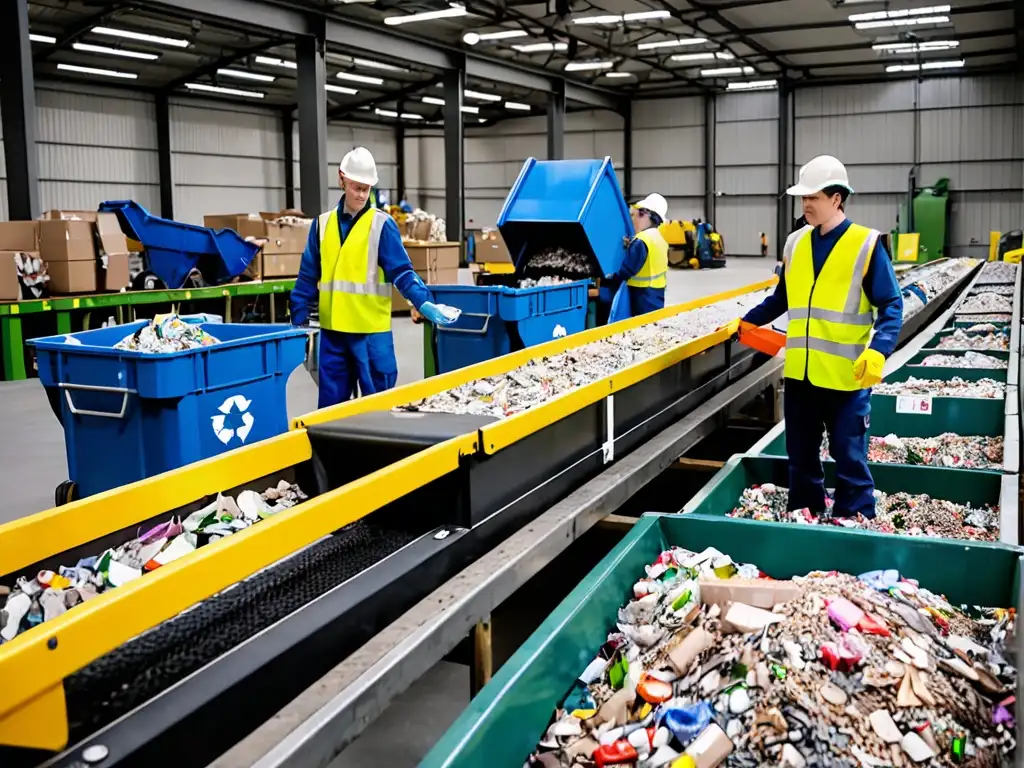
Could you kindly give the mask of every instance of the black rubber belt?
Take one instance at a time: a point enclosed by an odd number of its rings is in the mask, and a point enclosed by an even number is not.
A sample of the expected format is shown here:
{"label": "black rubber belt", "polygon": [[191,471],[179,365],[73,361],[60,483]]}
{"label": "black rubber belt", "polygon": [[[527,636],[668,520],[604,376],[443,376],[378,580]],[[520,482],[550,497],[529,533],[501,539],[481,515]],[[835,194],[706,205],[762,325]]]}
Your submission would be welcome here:
{"label": "black rubber belt", "polygon": [[420,533],[392,530],[360,520],[277,565],[263,571],[210,598],[190,610],[137,637],[64,680],[72,742],[90,735],[251,637],[415,539]]}

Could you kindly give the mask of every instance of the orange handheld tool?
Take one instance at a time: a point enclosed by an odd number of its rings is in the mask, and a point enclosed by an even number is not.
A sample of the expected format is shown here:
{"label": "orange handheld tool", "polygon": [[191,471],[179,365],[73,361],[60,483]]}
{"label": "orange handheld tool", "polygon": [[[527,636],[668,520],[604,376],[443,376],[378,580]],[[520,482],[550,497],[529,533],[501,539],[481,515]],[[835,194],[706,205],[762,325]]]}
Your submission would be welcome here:
{"label": "orange handheld tool", "polygon": [[785,346],[786,335],[769,328],[760,328],[748,323],[741,323],[738,335],[739,341],[745,345],[770,356],[774,356]]}

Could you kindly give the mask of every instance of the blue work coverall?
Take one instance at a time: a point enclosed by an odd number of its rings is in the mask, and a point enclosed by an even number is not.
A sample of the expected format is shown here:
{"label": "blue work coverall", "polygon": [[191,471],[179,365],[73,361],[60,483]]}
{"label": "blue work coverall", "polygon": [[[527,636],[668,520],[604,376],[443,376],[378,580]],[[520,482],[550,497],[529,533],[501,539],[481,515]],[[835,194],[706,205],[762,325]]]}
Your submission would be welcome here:
{"label": "blue work coverall", "polygon": [[[665,288],[633,286],[627,286],[630,303],[631,316],[634,317],[661,309],[665,307]],[[624,282],[635,276],[645,264],[648,254],[647,244],[638,238],[634,238],[630,243],[625,257],[616,274],[616,282]]]}
{"label": "blue work coverall", "polygon": [[[820,452],[823,430],[828,433],[830,454],[836,463],[837,484],[834,501],[834,514],[838,516],[862,515],[874,518],[874,484],[867,462],[870,415],[870,389],[843,391],[817,387],[807,381],[805,369],[803,380],[786,378],[784,404],[786,446],[789,459],[789,510],[808,508],[815,513],[824,512],[826,495]],[[884,247],[879,240],[872,255],[863,284],[864,293],[877,311],[869,346],[887,358],[894,351],[902,325],[903,301],[892,264]],[[746,314],[742,320],[758,326],[767,325],[788,311],[785,277],[783,273],[773,294]],[[823,236],[817,227],[810,233],[815,278],[819,275],[832,249],[851,224],[846,220]]]}
{"label": "blue work coverall", "polygon": [[[360,393],[364,396],[392,388],[397,382],[397,363],[391,331],[376,333],[348,333],[321,329],[320,335],[318,408],[322,408],[348,400]],[[388,218],[380,235],[378,261],[387,281],[418,309],[425,303],[433,300],[432,294],[413,269],[396,223]],[[318,283],[321,277],[320,244],[318,220],[314,218],[290,300],[291,323],[302,326],[308,322],[310,310],[319,300]],[[357,220],[371,209],[369,203],[354,217],[345,212],[343,197],[337,207],[337,218],[342,244]]]}

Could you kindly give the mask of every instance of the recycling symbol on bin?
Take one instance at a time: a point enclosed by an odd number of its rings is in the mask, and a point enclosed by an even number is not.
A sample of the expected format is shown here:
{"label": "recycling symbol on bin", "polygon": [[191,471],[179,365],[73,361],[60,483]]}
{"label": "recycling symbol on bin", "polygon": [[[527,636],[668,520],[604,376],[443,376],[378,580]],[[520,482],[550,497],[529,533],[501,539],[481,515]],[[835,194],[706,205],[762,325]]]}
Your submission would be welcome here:
{"label": "recycling symbol on bin", "polygon": [[248,409],[252,402],[241,395],[231,395],[218,407],[219,413],[211,417],[212,427],[217,438],[226,445],[237,435],[240,441],[244,443],[253,426],[255,419]]}
{"label": "recycling symbol on bin", "polygon": [[556,324],[553,330],[552,338],[556,338],[565,337],[567,334],[565,327],[560,324]]}

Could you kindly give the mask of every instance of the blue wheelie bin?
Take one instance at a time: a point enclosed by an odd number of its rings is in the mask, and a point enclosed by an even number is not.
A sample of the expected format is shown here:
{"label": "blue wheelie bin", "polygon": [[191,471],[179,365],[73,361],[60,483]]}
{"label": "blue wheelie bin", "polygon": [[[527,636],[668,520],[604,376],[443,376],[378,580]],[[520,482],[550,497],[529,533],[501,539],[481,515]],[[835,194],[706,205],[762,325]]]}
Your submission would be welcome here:
{"label": "blue wheelie bin", "polygon": [[201,324],[219,343],[193,350],[164,354],[117,350],[113,346],[147,324],[148,320],[129,324],[31,340],[36,349],[41,383],[51,392],[58,393],[70,479],[78,493],[67,492],[64,501],[93,494],[136,481],[287,431],[286,385],[289,374],[302,363],[306,353],[306,332],[286,325]]}
{"label": "blue wheelie bin", "polygon": [[245,240],[234,230],[217,230],[162,218],[153,215],[135,201],[109,201],[101,203],[99,210],[117,214],[123,230],[143,244],[146,268],[163,281],[168,288],[175,289],[182,287],[192,270],[198,268],[207,283],[217,285],[243,274],[258,251],[260,246]]}
{"label": "blue wheelie bin", "polygon": [[[625,255],[624,238],[633,235],[632,222],[610,158],[599,159],[542,161],[527,159],[500,212],[497,223],[517,270],[512,282],[517,285],[530,258],[546,248],[557,247],[588,256],[593,278],[617,271]],[[439,372],[445,372],[586,329],[590,279],[557,285],[528,288],[505,286],[430,286],[437,302],[460,308],[464,313],[454,325],[437,328],[437,352]]]}

